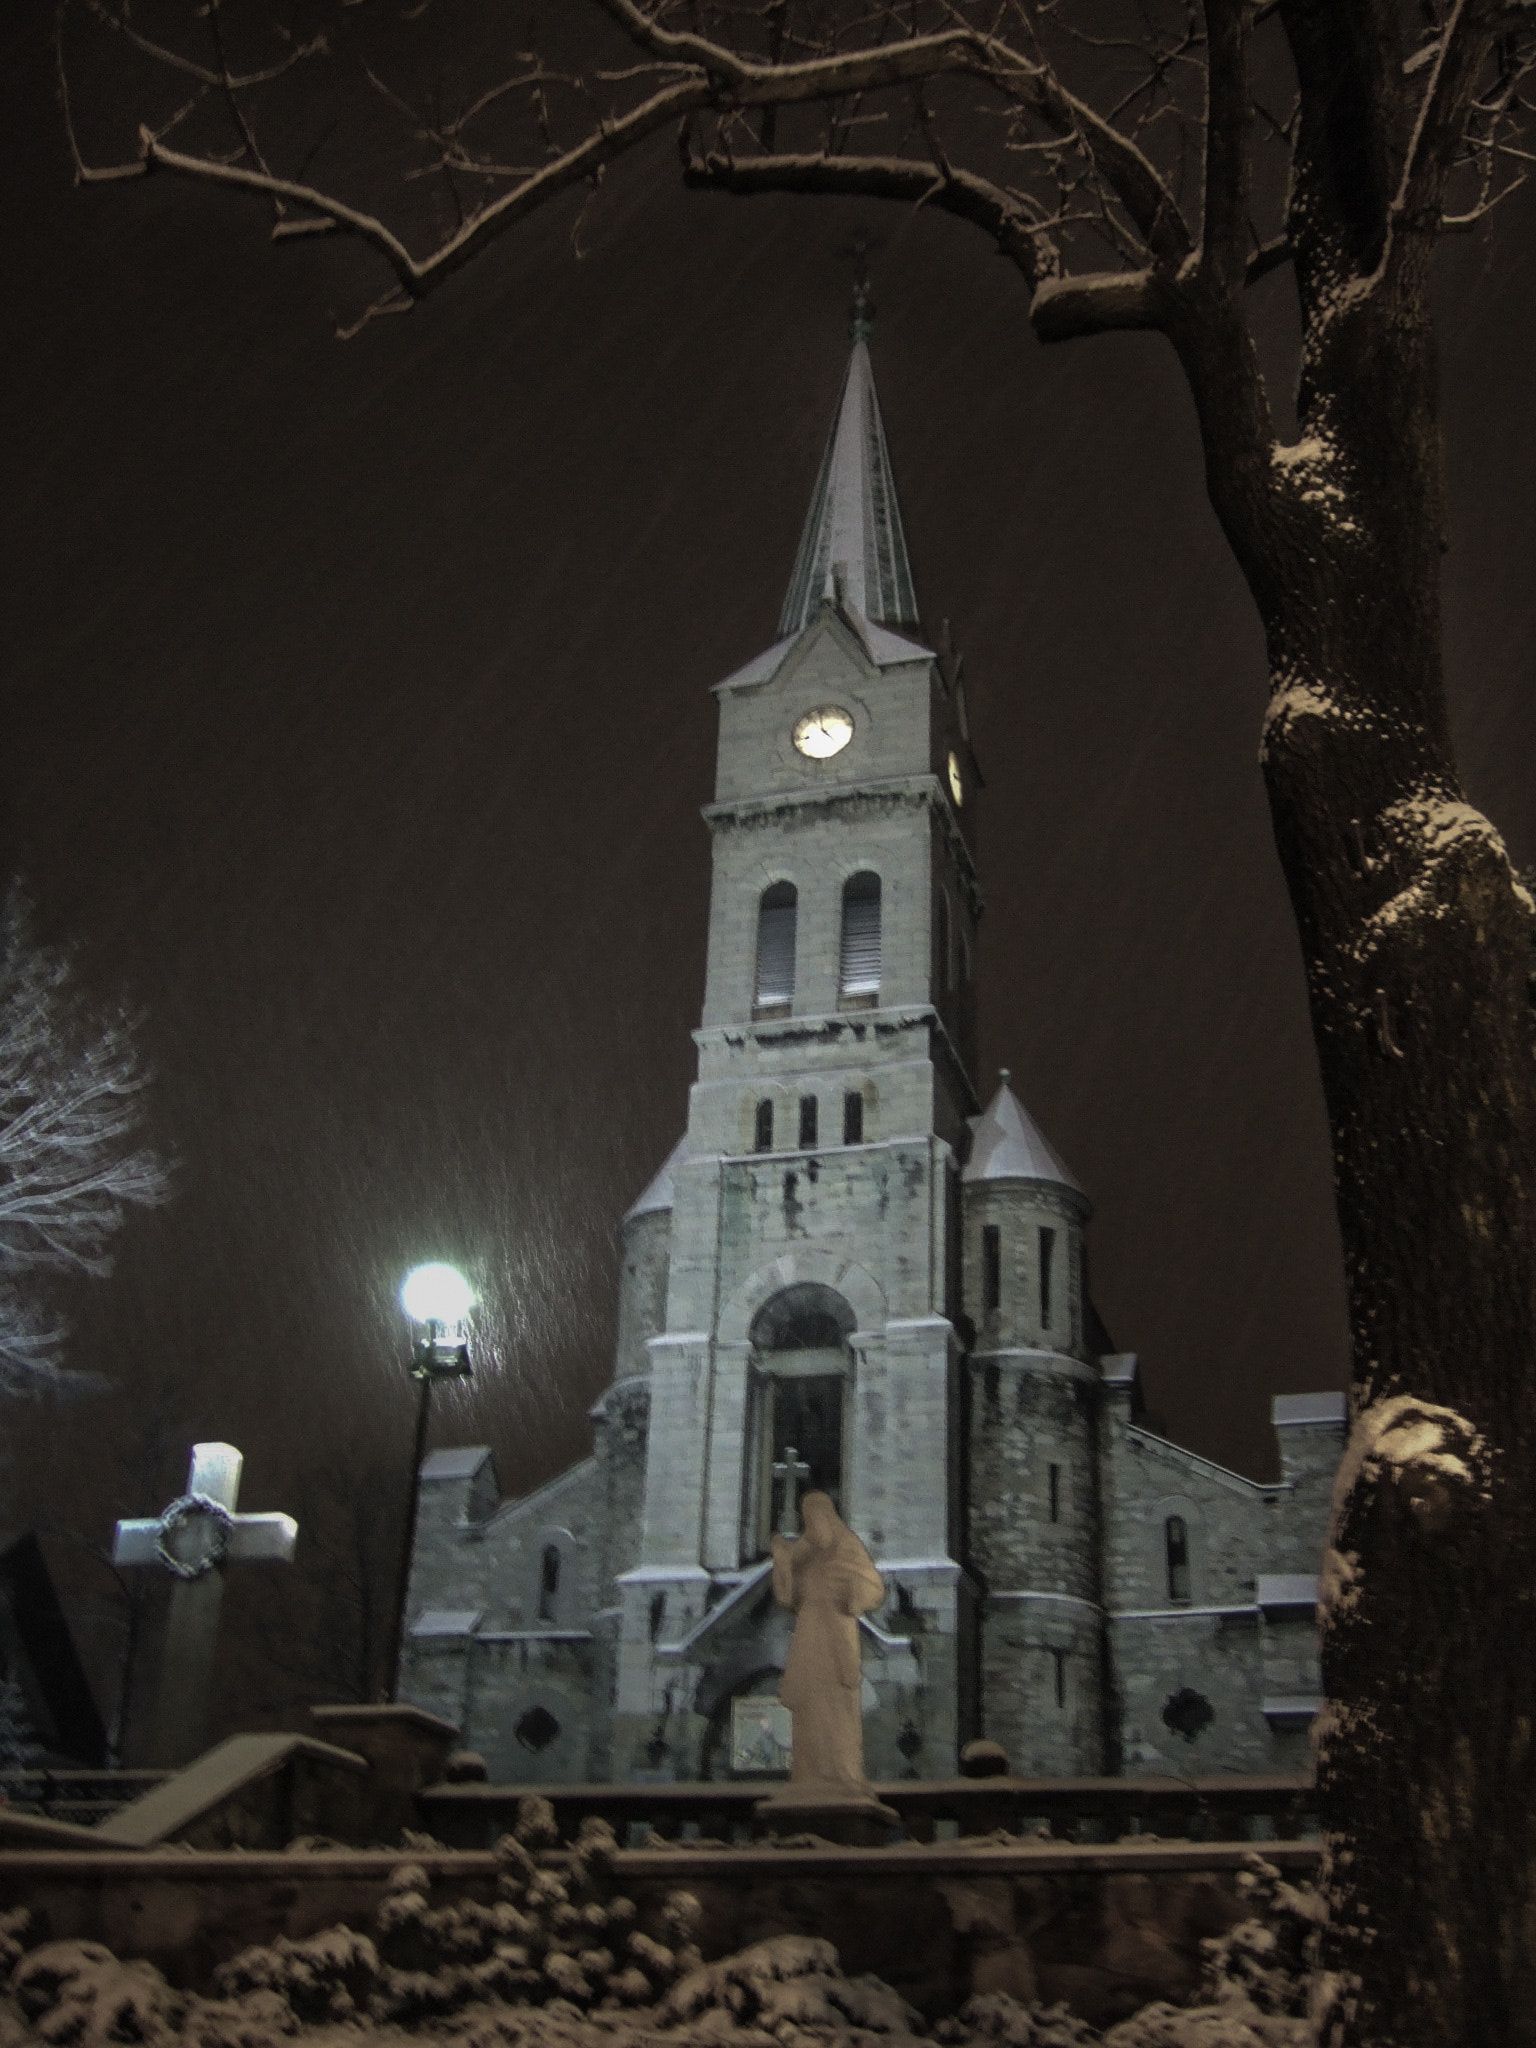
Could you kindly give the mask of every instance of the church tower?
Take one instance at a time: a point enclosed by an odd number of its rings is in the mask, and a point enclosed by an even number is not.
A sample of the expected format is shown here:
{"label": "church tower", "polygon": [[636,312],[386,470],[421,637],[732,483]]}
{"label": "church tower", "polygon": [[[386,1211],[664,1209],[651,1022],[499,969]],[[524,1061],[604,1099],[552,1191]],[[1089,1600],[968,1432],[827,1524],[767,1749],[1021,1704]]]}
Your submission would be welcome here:
{"label": "church tower", "polygon": [[772,1597],[769,1536],[799,1531],[799,1494],[825,1489],[884,1575],[886,1603],[859,1623],[866,1768],[875,1782],[950,1777],[970,1737],[994,1738],[1024,1775],[1298,1769],[1317,1707],[1316,1570],[1345,1413],[1338,1393],[1278,1396],[1280,1478],[1257,1482],[1167,1440],[1143,1414],[1135,1355],[1116,1352],[1087,1295],[1083,1247],[1090,1200],[1003,1078],[984,1108],[977,1097],[970,986],[981,898],[973,856],[978,776],[956,660],[924,636],[869,359],[867,311],[857,300],[849,362],[773,646],[715,687],[719,722],[706,985],[686,1131],[623,1221],[615,1376],[594,1409],[594,1454],[517,1499],[501,1499],[488,1446],[438,1449],[425,1459],[407,1603],[399,1695],[452,1720],[501,1784],[773,1777],[788,1769],[793,1728],[776,1698],[793,1623]]}
{"label": "church tower", "polygon": [[612,1775],[707,1775],[724,1768],[735,1700],[775,1689],[786,1620],[772,1605],[767,1559],[770,1530],[797,1527],[793,1499],[808,1485],[829,1491],[886,1576],[891,1601],[866,1628],[866,1746],[873,1776],[948,1775],[973,1718],[974,1635],[963,1533],[959,1162],[974,1095],[970,985],[981,898],[969,838],[979,778],[945,664],[925,645],[859,303],[846,374],[774,645],[716,687],[719,720],[707,982],[686,1137],[626,1223],[620,1367],[649,1381],[639,1554],[620,1575]]}

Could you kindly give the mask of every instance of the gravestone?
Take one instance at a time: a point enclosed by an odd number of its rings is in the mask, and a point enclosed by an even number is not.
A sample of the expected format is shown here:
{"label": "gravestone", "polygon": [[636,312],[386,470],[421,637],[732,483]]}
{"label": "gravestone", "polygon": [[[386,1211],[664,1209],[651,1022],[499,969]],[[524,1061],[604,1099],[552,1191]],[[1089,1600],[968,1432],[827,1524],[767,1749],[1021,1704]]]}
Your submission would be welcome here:
{"label": "gravestone", "polygon": [[175,1578],[163,1646],[148,1761],[170,1766],[183,1764],[200,1753],[205,1735],[209,1694],[227,1562],[292,1563],[298,1524],[284,1513],[245,1514],[236,1512],[243,1457],[232,1445],[208,1443],[193,1446],[187,1491],[153,1520],[124,1520],[117,1523],[113,1559],[119,1565],[158,1567]]}

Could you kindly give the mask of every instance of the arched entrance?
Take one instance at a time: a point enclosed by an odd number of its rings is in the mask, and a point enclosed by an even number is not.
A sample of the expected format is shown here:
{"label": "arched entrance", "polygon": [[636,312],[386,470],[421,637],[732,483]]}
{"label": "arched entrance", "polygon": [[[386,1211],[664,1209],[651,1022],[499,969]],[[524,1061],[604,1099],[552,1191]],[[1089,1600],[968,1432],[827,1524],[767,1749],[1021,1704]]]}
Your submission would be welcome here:
{"label": "arched entrance", "polygon": [[760,1305],[750,1325],[752,1405],[749,1471],[753,1480],[748,1519],[749,1551],[765,1556],[773,1529],[798,1534],[797,1501],[807,1489],[825,1490],[840,1507],[844,1490],[846,1406],[853,1359],[848,1340],[856,1325],[855,1311],[840,1293],[821,1282],[802,1281],[781,1289]]}

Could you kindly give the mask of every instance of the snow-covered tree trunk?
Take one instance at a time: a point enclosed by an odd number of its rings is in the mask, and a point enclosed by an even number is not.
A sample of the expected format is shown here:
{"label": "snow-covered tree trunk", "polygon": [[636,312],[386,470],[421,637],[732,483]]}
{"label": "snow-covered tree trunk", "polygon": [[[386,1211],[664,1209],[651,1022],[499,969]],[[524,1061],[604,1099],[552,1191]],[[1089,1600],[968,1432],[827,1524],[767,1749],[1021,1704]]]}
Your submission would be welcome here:
{"label": "snow-covered tree trunk", "polygon": [[[1441,475],[1434,355],[1426,304],[1429,237],[1403,222],[1386,224],[1414,242],[1393,251],[1378,214],[1374,269],[1345,261],[1337,213],[1326,237],[1298,235],[1298,279],[1306,324],[1297,443],[1275,449],[1261,480],[1202,362],[1183,350],[1201,406],[1212,494],[1263,616],[1273,677],[1262,755],[1277,844],[1294,906],[1332,1140],[1353,1342],[1352,1426],[1336,1492],[1322,1588],[1324,1708],[1317,1747],[1328,1906],[1315,2011],[1322,2048],[1509,2048],[1536,2041],[1536,1036],[1530,984],[1533,908],[1492,825],[1465,801],[1451,751],[1440,664]],[[1315,201],[1302,169],[1296,206]]]}

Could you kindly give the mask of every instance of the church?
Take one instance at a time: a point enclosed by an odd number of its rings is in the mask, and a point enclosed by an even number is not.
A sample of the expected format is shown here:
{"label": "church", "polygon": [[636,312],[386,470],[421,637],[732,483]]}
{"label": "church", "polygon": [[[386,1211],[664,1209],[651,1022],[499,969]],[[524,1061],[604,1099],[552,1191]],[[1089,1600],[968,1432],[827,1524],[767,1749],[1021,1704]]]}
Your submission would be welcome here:
{"label": "church", "polygon": [[503,1500],[486,1447],[436,1450],[424,1462],[398,1696],[452,1719],[501,1783],[769,1778],[786,1773],[794,1729],[776,1696],[792,1619],[771,1598],[769,1535],[796,1532],[799,1493],[827,1491],[884,1575],[886,1603],[860,1622],[866,1762],[872,1780],[952,1777],[965,1742],[990,1737],[1026,1776],[1300,1769],[1317,1705],[1316,1579],[1345,1417],[1341,1393],[1278,1397],[1279,1480],[1260,1484],[1171,1443],[1145,1423],[1134,1355],[1115,1351],[1089,1299],[1083,1247],[1092,1204],[1004,1076],[985,1100],[976,1065],[973,978],[983,894],[972,847],[979,780],[959,663],[922,633],[859,295],[847,371],[773,646],[714,687],[719,720],[706,985],[686,1131],[624,1221],[614,1379],[593,1410],[594,1453],[523,1499]]}

